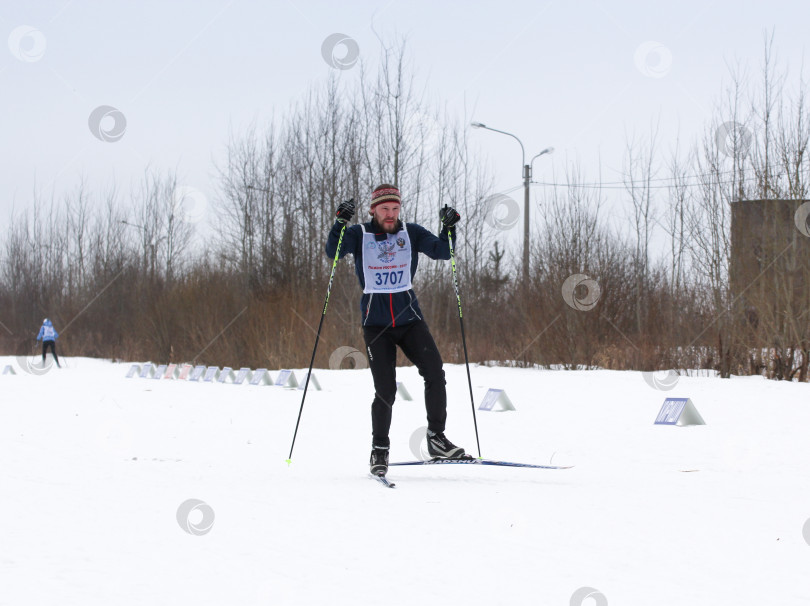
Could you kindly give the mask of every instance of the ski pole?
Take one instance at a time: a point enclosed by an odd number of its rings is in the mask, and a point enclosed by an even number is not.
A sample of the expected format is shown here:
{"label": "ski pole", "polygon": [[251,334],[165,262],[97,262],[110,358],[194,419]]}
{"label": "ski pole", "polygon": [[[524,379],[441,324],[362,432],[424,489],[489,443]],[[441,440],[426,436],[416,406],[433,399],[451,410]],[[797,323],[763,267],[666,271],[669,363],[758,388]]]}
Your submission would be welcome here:
{"label": "ski pole", "polygon": [[481,459],[481,452],[473,394],[465,335],[461,302],[460,298],[452,237],[450,228],[447,231],[454,287],[457,300],[463,348],[471,402],[478,453],[478,458]]}
{"label": "ski pole", "polygon": [[[62,347],[63,355],[62,359],[62,363],[63,363],[65,368],[68,368],[67,359],[64,355],[64,347]],[[56,360],[56,355],[55,350],[56,344],[54,344],[54,356]]]}
{"label": "ski pole", "polygon": [[344,234],[345,232],[347,223],[345,221],[341,230],[331,271],[322,313],[316,335],[315,343],[304,387],[303,394],[288,459],[286,461],[288,465],[292,463],[291,459],[300,422],[309,382],[313,366],[324,318],[326,313],[330,294]]}

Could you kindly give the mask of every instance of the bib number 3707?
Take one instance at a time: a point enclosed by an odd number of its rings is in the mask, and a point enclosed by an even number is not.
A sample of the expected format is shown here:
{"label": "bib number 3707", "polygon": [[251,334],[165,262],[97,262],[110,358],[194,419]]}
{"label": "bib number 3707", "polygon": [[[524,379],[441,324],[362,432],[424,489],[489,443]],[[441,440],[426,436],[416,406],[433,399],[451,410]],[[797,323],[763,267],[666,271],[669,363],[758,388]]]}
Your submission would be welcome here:
{"label": "bib number 3707", "polygon": [[380,286],[402,284],[404,273],[403,269],[398,271],[384,272],[375,272],[375,285]]}

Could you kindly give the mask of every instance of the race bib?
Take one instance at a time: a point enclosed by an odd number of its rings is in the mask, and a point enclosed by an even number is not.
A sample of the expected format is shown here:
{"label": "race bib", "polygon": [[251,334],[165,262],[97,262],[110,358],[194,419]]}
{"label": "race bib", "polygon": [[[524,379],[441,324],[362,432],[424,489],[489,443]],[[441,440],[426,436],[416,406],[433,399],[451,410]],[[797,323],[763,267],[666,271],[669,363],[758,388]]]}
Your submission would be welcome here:
{"label": "race bib", "polygon": [[386,240],[377,240],[375,234],[366,232],[363,225],[363,264],[365,285],[364,293],[390,293],[406,291],[412,289],[411,276],[411,244],[406,228],[395,234],[386,234]]}

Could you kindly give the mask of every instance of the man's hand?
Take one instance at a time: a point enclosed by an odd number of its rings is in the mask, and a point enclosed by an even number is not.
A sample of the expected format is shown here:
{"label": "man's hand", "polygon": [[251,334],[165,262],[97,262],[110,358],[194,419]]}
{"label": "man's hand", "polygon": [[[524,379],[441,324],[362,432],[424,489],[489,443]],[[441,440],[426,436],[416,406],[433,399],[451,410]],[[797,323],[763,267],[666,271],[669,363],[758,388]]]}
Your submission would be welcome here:
{"label": "man's hand", "polygon": [[440,211],[440,219],[442,224],[444,228],[448,229],[453,227],[460,219],[460,214],[453,208],[446,205]]}
{"label": "man's hand", "polygon": [[336,213],[336,217],[337,221],[344,224],[351,220],[355,212],[355,206],[353,198],[349,200],[342,202],[338,207]]}

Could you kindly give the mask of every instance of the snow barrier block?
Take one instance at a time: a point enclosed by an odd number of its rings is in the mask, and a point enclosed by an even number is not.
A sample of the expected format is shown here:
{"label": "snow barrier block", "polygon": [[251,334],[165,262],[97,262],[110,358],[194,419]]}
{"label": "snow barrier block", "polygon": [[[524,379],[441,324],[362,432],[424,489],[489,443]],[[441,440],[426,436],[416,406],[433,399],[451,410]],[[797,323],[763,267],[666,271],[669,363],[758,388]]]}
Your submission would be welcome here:
{"label": "snow barrier block", "polygon": [[250,380],[250,385],[272,385],[273,383],[272,378],[270,374],[267,369],[261,368],[263,369],[257,369],[253,374]]}
{"label": "snow barrier block", "polygon": [[154,376],[151,377],[152,379],[159,380],[163,378],[168,366],[169,365],[163,364],[156,367],[154,372]]}
{"label": "snow barrier block", "polygon": [[[321,391],[322,389],[320,384],[317,378],[314,373],[307,373],[309,376],[309,384],[308,389],[313,388],[316,390]],[[303,390],[306,384],[306,374],[298,386],[298,390]]]}
{"label": "snow barrier block", "polygon": [[222,383],[232,383],[235,377],[235,373],[231,367],[224,367],[217,378],[217,382]]}
{"label": "snow barrier block", "polygon": [[246,379],[250,383],[252,376],[252,372],[250,368],[242,367],[238,372],[233,380],[233,384],[241,385]]}
{"label": "snow barrier block", "polygon": [[150,363],[145,363],[141,369],[140,378],[152,378],[155,372],[154,365]]}
{"label": "snow barrier block", "polygon": [[485,411],[496,411],[500,412],[507,411],[515,411],[516,409],[504,390],[500,389],[490,388],[484,397],[479,406],[478,410]]}
{"label": "snow barrier block", "polygon": [[132,378],[140,375],[141,370],[140,365],[136,364],[132,364],[130,368],[126,375],[126,378]]}
{"label": "snow barrier block", "polygon": [[205,374],[203,378],[203,382],[214,382],[218,378],[220,371],[219,367],[215,366],[209,366],[206,370]]}
{"label": "snow barrier block", "polygon": [[697,410],[690,398],[666,398],[659,412],[654,424],[661,425],[674,425],[678,426],[699,425],[705,425],[706,423]]}
{"label": "snow barrier block", "polygon": [[179,375],[179,371],[176,364],[169,364],[166,369],[163,376],[164,380],[170,380],[177,379]]}
{"label": "snow barrier block", "polygon": [[6,365],[3,370],[2,374],[5,375],[9,374],[12,375],[16,375],[16,373],[12,365]]}
{"label": "snow barrier block", "polygon": [[206,366],[202,365],[198,365],[192,370],[189,376],[189,381],[198,382],[203,375],[206,371]]}
{"label": "snow barrier block", "polygon": [[274,384],[276,386],[278,386],[295,389],[299,386],[297,379],[293,371],[288,369],[283,369],[285,370],[281,370]]}
{"label": "snow barrier block", "polygon": [[178,376],[178,380],[187,380],[193,368],[191,364],[184,364],[180,370]]}
{"label": "snow barrier block", "polygon": [[405,386],[403,382],[397,382],[397,393],[403,400],[408,401],[412,401],[413,399],[411,395]]}

